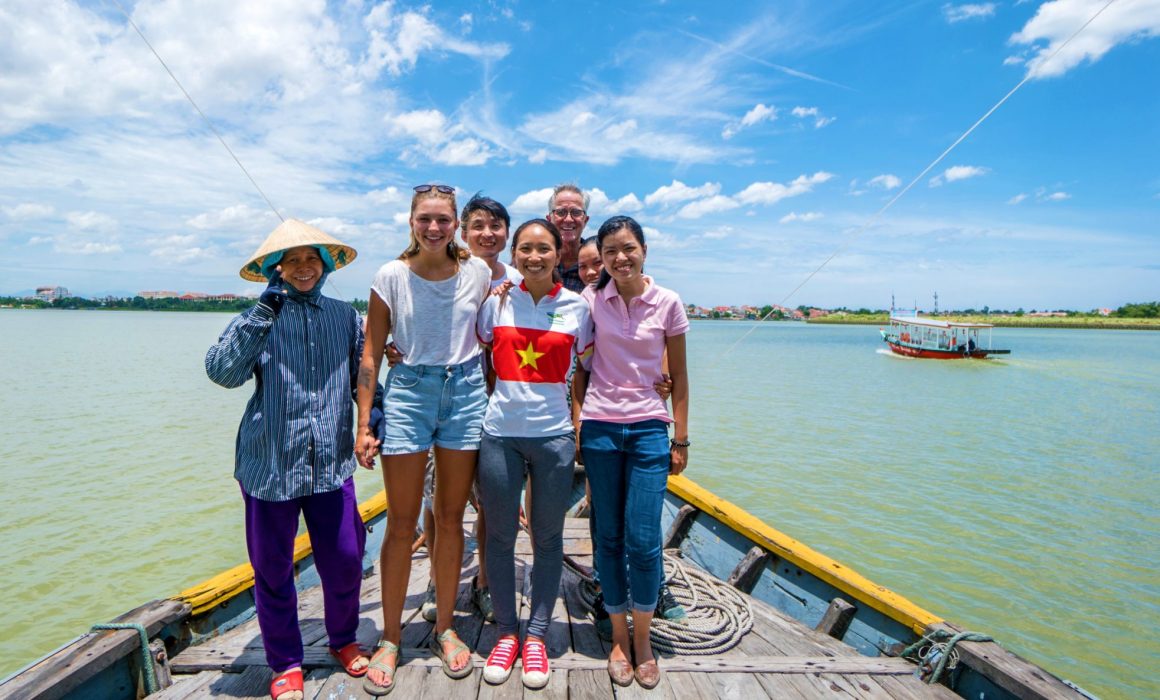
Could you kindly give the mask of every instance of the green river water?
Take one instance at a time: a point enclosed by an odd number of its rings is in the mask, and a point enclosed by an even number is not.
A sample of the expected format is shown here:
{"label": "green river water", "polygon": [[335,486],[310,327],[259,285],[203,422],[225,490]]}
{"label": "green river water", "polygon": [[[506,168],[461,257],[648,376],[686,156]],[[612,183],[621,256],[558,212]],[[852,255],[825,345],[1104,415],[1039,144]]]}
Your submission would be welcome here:
{"label": "green river water", "polygon": [[[875,328],[772,323],[759,326],[735,347],[751,323],[695,321],[688,339],[692,388],[690,478],[794,537],[945,618],[991,635],[1009,648],[1103,698],[1160,697],[1155,671],[1160,657],[1160,480],[1155,469],[1160,443],[1160,332],[1000,329],[994,343],[1014,352],[998,362],[909,360],[887,354]],[[203,356],[230,318],[219,314],[0,310],[0,366],[3,565],[0,572],[0,677],[102,622],[149,599],[169,596],[245,560],[238,489],[232,478],[233,437],[251,386],[229,391],[209,383],[202,367]],[[379,472],[359,472],[361,498],[382,487]]]}

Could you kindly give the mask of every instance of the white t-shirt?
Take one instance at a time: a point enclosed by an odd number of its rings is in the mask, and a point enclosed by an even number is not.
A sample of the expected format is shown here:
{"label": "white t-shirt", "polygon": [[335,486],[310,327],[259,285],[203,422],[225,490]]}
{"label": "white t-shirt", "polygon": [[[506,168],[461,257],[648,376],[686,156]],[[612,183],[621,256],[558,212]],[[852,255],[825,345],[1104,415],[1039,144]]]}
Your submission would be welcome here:
{"label": "white t-shirt", "polygon": [[491,272],[487,265],[476,257],[461,262],[457,273],[448,279],[435,282],[426,280],[414,273],[404,261],[393,260],[381,267],[371,287],[390,309],[393,339],[406,365],[456,365],[471,359],[481,352],[474,330],[479,309],[488,294]]}
{"label": "white t-shirt", "polygon": [[504,268],[505,272],[503,276],[497,279],[492,279],[490,283],[491,289],[494,289],[506,281],[510,281],[514,284],[519,284],[523,279],[521,274],[513,266],[500,262]]}
{"label": "white t-shirt", "polygon": [[492,361],[496,374],[496,383],[484,418],[483,427],[487,433],[500,437],[548,437],[572,432],[571,414],[567,399],[567,376],[575,358],[591,352],[593,339],[588,304],[578,295],[558,285],[536,305],[523,283],[509,290],[506,301],[493,295],[485,302],[479,314],[478,331],[481,340],[492,344]]}

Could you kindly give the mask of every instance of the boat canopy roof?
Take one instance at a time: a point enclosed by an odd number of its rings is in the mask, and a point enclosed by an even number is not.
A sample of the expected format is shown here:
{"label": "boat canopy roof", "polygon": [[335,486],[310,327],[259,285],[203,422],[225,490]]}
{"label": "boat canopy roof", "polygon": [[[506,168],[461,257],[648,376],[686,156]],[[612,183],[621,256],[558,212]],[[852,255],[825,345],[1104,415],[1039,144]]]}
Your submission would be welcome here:
{"label": "boat canopy roof", "polygon": [[946,321],[917,317],[890,317],[891,323],[914,325],[944,329],[959,328],[993,328],[992,324],[973,323]]}

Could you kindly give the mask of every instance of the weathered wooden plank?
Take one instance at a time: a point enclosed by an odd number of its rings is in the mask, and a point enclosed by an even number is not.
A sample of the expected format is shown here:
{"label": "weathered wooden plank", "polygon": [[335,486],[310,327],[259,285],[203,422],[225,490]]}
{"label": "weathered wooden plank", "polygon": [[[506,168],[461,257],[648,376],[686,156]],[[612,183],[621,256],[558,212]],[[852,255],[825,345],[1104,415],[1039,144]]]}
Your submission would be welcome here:
{"label": "weathered wooden plank", "polygon": [[694,522],[698,509],[691,505],[686,504],[681,506],[670,525],[663,540],[663,549],[669,549],[679,546],[688,533]]}
{"label": "weathered wooden plank", "polygon": [[[0,696],[28,698],[57,698],[65,696],[102,671],[123,660],[140,648],[140,636],[135,630],[111,630],[90,633],[46,658],[19,675],[0,686]],[[113,619],[113,623],[136,623],[144,625],[150,637],[160,631],[163,627],[188,615],[191,609],[189,604],[173,600],[155,600]]]}
{"label": "weathered wooden plank", "polygon": [[894,700],[892,696],[879,685],[871,681],[869,676],[857,674],[846,674],[824,673],[819,676],[822,680],[840,688],[851,697],[861,700]]}
{"label": "weathered wooden plank", "polygon": [[222,675],[220,671],[204,671],[195,675],[189,676],[177,676],[172,685],[156,694],[149,696],[150,700],[187,700],[191,698],[203,697],[209,694],[208,687]]}
{"label": "weathered wooden plank", "polygon": [[927,700],[931,698],[947,700],[953,700],[959,698],[957,694],[942,685],[928,685],[913,675],[907,676],[874,676],[871,680],[885,689],[891,696],[900,700]]}
{"label": "weathered wooden plank", "polygon": [[[1025,700],[1046,700],[1061,699],[1084,700],[1083,695],[1043,669],[993,642],[961,642],[956,645],[961,661],[1002,688]],[[945,622],[930,626],[929,631],[939,629],[955,635],[962,629]]]}
{"label": "weathered wooden plank", "polygon": [[263,665],[250,667],[240,673],[232,673],[222,674],[218,680],[209,687],[210,695],[227,697],[237,700],[269,700],[269,685],[272,679],[271,671]]}
{"label": "weathered wooden plank", "polygon": [[522,683],[518,662],[507,679],[503,684],[493,685],[482,680],[482,671],[479,672],[480,680],[478,691],[478,700],[515,700],[523,697],[525,690]]}
{"label": "weathered wooden plank", "polygon": [[792,677],[786,674],[753,674],[768,697],[777,700],[813,700],[814,696],[805,694],[791,681]]}
{"label": "weathered wooden plank", "polygon": [[772,558],[772,554],[757,546],[751,548],[733,570],[727,580],[728,584],[747,594],[752,591],[766,566]]}
{"label": "weathered wooden plank", "polygon": [[683,698],[711,698],[718,697],[718,691],[708,675],[696,673],[665,671],[669,678],[670,687],[680,688]]}
{"label": "weathered wooden plank", "polygon": [[570,700],[606,700],[613,696],[613,685],[606,671],[589,671],[573,670],[568,672],[568,687]]}
{"label": "weathered wooden plank", "polygon": [[723,698],[753,698],[765,695],[765,690],[752,673],[719,673],[709,676],[717,692],[717,696]]}
{"label": "weathered wooden plank", "polygon": [[149,643],[150,656],[153,660],[154,671],[158,689],[164,689],[172,685],[172,676],[170,671],[169,660],[165,645],[163,641],[159,639],[155,639]]}
{"label": "weathered wooden plank", "polygon": [[[675,656],[661,659],[661,668],[675,672],[728,673],[856,673],[874,675],[910,675],[914,666],[903,659],[894,658],[846,657],[754,656],[728,655],[693,657]],[[198,658],[196,654],[184,657],[181,671],[189,673],[211,670],[238,672],[250,667],[265,665],[264,655],[251,650],[227,664],[221,664],[220,657]],[[551,660],[553,668],[572,670],[598,670],[606,668],[607,660],[606,652],[602,650],[598,654],[569,652]],[[338,669],[337,663],[324,648],[310,647],[305,650],[303,665],[305,669]],[[426,648],[419,649],[409,647],[402,649],[402,657],[406,665],[420,667],[438,667],[441,662]],[[486,659],[481,654],[473,654],[473,663],[481,668]]]}
{"label": "weathered wooden plank", "polygon": [[855,606],[840,598],[834,598],[816,627],[815,630],[839,640],[843,638],[857,610]]}
{"label": "weathered wooden plank", "polygon": [[[440,668],[429,670],[422,689],[422,697],[443,700],[475,700],[479,691],[479,686],[482,681],[482,666],[475,669],[471,675],[461,679],[451,679]],[[412,693],[407,693],[402,697],[410,697]]]}

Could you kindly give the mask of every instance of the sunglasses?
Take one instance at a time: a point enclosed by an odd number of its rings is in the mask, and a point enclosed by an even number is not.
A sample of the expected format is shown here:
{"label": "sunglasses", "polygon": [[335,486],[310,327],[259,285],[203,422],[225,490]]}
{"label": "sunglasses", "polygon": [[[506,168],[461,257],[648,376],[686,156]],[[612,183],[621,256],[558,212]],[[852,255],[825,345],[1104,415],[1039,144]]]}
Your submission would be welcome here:
{"label": "sunglasses", "polygon": [[445,194],[455,194],[455,188],[445,185],[427,184],[423,184],[414,187],[413,190],[417,193],[425,193],[433,190]]}

